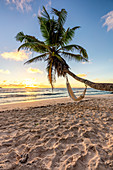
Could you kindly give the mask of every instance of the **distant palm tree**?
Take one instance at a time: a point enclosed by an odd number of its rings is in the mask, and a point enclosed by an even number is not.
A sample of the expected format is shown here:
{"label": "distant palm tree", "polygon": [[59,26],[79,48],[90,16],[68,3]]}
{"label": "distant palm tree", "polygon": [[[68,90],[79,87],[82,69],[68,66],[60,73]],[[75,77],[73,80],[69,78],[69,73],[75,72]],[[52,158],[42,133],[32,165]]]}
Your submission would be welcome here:
{"label": "distant palm tree", "polygon": [[[53,84],[55,81],[55,74],[57,73],[58,77],[60,76],[64,76],[64,78],[66,74],[68,74],[77,80],[93,88],[100,90],[113,91],[113,84],[107,83],[95,83],[77,76],[70,71],[69,66],[64,59],[65,58],[74,59],[77,61],[88,61],[88,56],[86,50],[82,47],[78,45],[74,44],[68,45],[74,36],[75,30],[79,28],[79,26],[74,27],[72,28],[68,28],[66,31],[64,28],[64,24],[66,20],[67,14],[66,10],[65,9],[61,9],[61,11],[55,10],[57,9],[52,8],[52,13],[55,15],[50,18],[50,16],[46,10],[44,6],[40,17],[39,15],[38,18],[42,35],[45,40],[46,41],[41,41],[34,37],[35,36],[26,35],[22,32],[19,32],[16,36],[16,40],[21,42],[25,42],[18,48],[18,50],[23,49],[25,49],[36,52],[41,53],[41,55],[35,57],[27,61],[25,64],[27,64],[41,60],[43,60],[47,62],[47,66],[48,78],[50,83],[53,89]],[[75,51],[79,52],[77,54],[73,53],[71,53]]]}

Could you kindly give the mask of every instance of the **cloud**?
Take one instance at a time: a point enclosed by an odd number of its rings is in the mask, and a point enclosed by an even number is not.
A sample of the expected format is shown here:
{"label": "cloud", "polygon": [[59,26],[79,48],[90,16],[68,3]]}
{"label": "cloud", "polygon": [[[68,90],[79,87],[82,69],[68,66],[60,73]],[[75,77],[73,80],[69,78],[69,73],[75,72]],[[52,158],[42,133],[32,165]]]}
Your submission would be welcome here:
{"label": "cloud", "polygon": [[30,73],[38,73],[42,74],[43,72],[40,70],[36,68],[29,68],[26,70]]}
{"label": "cloud", "polygon": [[92,64],[92,61],[90,60],[87,61],[89,62],[85,62],[85,61],[81,63],[84,64]]}
{"label": "cloud", "polygon": [[38,15],[35,13],[32,15],[33,17],[34,18]]}
{"label": "cloud", "polygon": [[100,18],[105,19],[105,21],[103,25],[103,26],[107,26],[107,31],[111,31],[109,30],[113,29],[113,11],[111,11],[105,15]]}
{"label": "cloud", "polygon": [[38,84],[37,79],[33,78],[26,78],[28,79],[24,79],[22,82],[22,86],[23,85],[26,87],[37,87],[37,82]]}
{"label": "cloud", "polygon": [[8,80],[3,80],[3,83],[6,83],[7,81]]}
{"label": "cloud", "polygon": [[6,0],[6,3],[9,4],[10,2],[10,0]]}
{"label": "cloud", "polygon": [[19,10],[23,12],[25,11],[23,10],[30,11],[32,9],[31,4],[31,2],[34,0],[6,0],[6,2],[8,5],[12,5],[12,4],[16,6],[17,10]]}
{"label": "cloud", "polygon": [[[49,0],[45,6],[45,7],[47,11],[48,7],[51,7],[51,0]],[[42,12],[39,6],[38,15],[39,16],[41,16],[41,14],[43,11],[42,9]]]}
{"label": "cloud", "polygon": [[41,16],[41,12],[42,12],[39,6],[38,14],[39,18]]}
{"label": "cloud", "polygon": [[24,59],[28,59],[28,56],[32,53],[28,52],[30,53],[26,53],[23,49],[22,51],[16,52],[7,52],[1,53],[1,56],[6,59],[9,59],[17,61],[23,61]]}
{"label": "cloud", "polygon": [[10,72],[11,71],[7,70],[0,69],[0,73],[6,74],[10,74]]}
{"label": "cloud", "polygon": [[47,4],[45,6],[46,9],[48,9],[48,7],[51,7],[51,0],[49,0]]}
{"label": "cloud", "polygon": [[77,74],[78,77],[86,77],[88,75],[84,74]]}

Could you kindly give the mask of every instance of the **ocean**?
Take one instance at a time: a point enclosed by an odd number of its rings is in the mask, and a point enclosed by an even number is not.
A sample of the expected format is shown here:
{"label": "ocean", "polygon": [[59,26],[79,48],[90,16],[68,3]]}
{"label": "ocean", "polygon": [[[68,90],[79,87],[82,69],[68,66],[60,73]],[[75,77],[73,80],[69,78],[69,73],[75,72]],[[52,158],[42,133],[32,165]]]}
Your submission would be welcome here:
{"label": "ocean", "polygon": [[[51,88],[0,88],[0,104],[17,103],[17,102],[30,101],[34,101],[44,99],[50,99],[54,98],[67,97],[68,95],[67,89],[65,88],[54,88],[53,93]],[[111,94],[111,92],[101,91],[90,88],[88,88],[86,94],[87,95],[96,95]],[[74,93],[76,93],[76,97],[77,96],[81,95],[84,89],[85,88],[73,88]]]}

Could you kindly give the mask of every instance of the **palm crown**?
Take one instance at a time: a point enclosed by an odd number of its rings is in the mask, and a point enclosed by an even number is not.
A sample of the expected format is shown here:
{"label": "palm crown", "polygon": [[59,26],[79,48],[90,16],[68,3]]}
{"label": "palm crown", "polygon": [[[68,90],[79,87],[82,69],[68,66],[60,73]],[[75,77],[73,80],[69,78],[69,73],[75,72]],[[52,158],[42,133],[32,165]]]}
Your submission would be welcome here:
{"label": "palm crown", "polygon": [[[34,37],[35,36],[26,35],[22,32],[19,32],[16,36],[16,40],[24,43],[18,48],[18,50],[22,49],[26,49],[32,51],[41,53],[41,55],[35,57],[27,61],[25,64],[28,63],[37,62],[35,61],[42,60],[47,61],[47,66],[48,78],[50,83],[53,89],[53,83],[55,80],[55,76],[56,72],[58,76],[65,76],[66,74],[66,70],[68,70],[69,66],[64,59],[65,58],[75,59],[77,61],[88,61],[88,56],[86,50],[82,47],[78,45],[74,44],[69,44],[71,40],[72,40],[74,36],[75,30],[79,28],[79,26],[78,26],[71,28],[65,29],[64,26],[66,20],[67,14],[66,10],[65,9],[61,9],[61,11],[55,10],[57,9],[52,8],[52,13],[53,15],[51,19],[50,16],[46,10],[43,6],[43,11],[39,17],[38,15],[39,25],[40,23],[40,28],[44,41],[41,41]],[[77,54],[73,53],[76,50]]]}

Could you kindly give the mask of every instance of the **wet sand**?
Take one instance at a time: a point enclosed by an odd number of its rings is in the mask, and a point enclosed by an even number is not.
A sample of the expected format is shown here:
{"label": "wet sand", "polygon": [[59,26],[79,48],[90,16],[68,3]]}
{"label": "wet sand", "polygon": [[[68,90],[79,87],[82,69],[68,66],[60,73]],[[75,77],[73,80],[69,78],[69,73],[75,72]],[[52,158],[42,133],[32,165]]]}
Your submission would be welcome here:
{"label": "wet sand", "polygon": [[57,99],[47,100],[32,102],[16,103],[18,104],[0,105],[0,111],[0,170],[43,170],[109,170],[113,170],[113,95],[104,95],[98,96],[85,97],[85,99],[79,102],[72,102],[72,100],[68,98]]}

